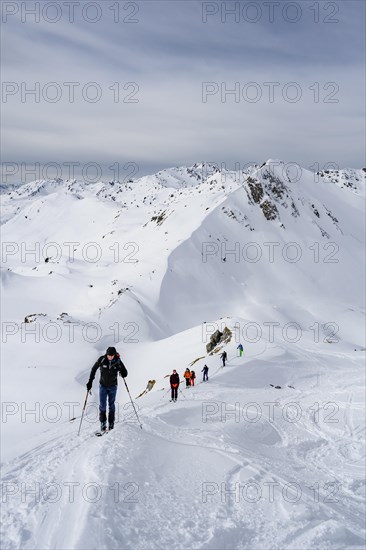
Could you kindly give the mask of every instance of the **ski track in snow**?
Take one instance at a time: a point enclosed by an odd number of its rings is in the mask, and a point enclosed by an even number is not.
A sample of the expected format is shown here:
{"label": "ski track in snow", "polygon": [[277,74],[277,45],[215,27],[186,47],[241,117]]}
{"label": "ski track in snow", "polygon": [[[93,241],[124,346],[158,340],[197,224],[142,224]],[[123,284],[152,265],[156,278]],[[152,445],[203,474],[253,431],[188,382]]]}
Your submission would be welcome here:
{"label": "ski track in snow", "polygon": [[[96,482],[103,495],[97,502],[87,502],[77,490],[71,503],[66,489],[56,503],[27,497],[24,503],[14,496],[3,508],[2,527],[3,548],[8,550],[25,549],[127,549],[190,548],[215,549],[256,549],[361,548],[364,540],[363,522],[362,461],[360,424],[355,425],[352,413],[354,409],[352,385],[337,389],[347,397],[340,415],[341,425],[315,422],[313,413],[305,414],[297,424],[274,420],[264,413],[258,423],[225,421],[215,417],[202,423],[202,402],[247,403],[253,400],[247,396],[252,390],[245,387],[246,371],[223,369],[207,383],[182,391],[177,404],[169,403],[168,396],[156,398],[154,403],[140,409],[143,431],[136,424],[117,422],[115,430],[98,439],[90,425],[84,425],[80,437],[75,435],[76,425],[63,425],[61,434],[3,466],[3,482],[19,484],[78,483],[82,486]],[[251,503],[241,495],[221,495],[221,487],[230,490],[255,481],[261,489],[263,498]],[[296,503],[287,502],[281,495],[281,488],[294,483],[301,487],[301,499]],[[334,487],[320,493],[316,502],[313,485],[336,482],[341,486],[332,499]],[[289,394],[273,390],[276,412],[289,400]],[[296,402],[309,400],[311,390],[296,391]],[[203,499],[204,483],[214,484],[215,494]],[[242,389],[224,385],[232,374],[243,385]],[[266,483],[278,484],[271,503]],[[336,472],[341,453],[345,460],[342,472]],[[118,496],[113,488],[119,482]],[[350,444],[353,453],[345,452]],[[62,528],[63,524],[69,526],[66,533]]]}
{"label": "ski track in snow", "polygon": [[[1,427],[5,461],[2,466],[3,486],[16,493],[4,495],[1,510],[2,549],[9,550],[344,550],[365,548],[365,465],[364,286],[361,275],[365,271],[364,238],[365,170],[328,170],[317,175],[302,168],[300,178],[292,182],[283,161],[270,160],[241,174],[206,165],[172,168],[135,181],[88,184],[75,181],[39,181],[19,187],[2,196],[3,241],[25,244],[27,251],[44,244],[38,261],[30,254],[9,253],[2,272],[2,320],[15,322],[23,329],[55,323],[62,329],[62,338],[55,343],[18,340],[21,332],[9,337],[2,362],[2,400],[25,404],[31,411],[35,404],[78,402],[77,421],[39,422],[9,413]],[[87,416],[78,438],[80,401],[91,366],[107,346],[116,344],[129,370],[128,383],[134,397],[144,391],[148,379],[157,379],[152,391],[137,400],[143,429],[133,422],[130,407],[127,417],[101,438],[93,436],[98,424]],[[169,403],[167,372],[193,364],[198,375],[206,361],[209,366],[209,381],[179,393],[177,403]],[[219,356],[206,354],[203,337],[224,324],[236,335],[225,347],[230,357],[226,369],[218,368]],[[257,323],[263,331],[258,342],[245,335],[245,357],[237,358],[236,325],[242,328],[248,323]],[[303,328],[299,343],[283,339],[283,327],[296,322]],[[97,262],[86,262],[83,245],[94,241],[103,253]],[[83,329],[97,320],[103,330],[100,341],[87,340]],[[290,243],[299,245],[302,255],[298,262],[286,261],[283,252]],[[257,262],[245,257],[243,244],[256,243],[263,254]],[[67,247],[59,256],[46,244],[74,242],[77,237],[73,260]],[[262,413],[255,423],[245,418],[248,403],[257,403]],[[131,256],[128,243],[138,244],[137,261],[116,261],[116,243],[124,260]],[[295,423],[286,418],[290,402],[300,404],[301,414]],[[292,483],[301,490],[297,502],[282,491]],[[130,404],[123,385],[117,392],[120,405]],[[277,244],[274,262],[269,261],[267,244]],[[215,251],[203,259],[203,243],[210,244]],[[209,403],[216,410],[203,421],[203,410]],[[97,380],[89,402],[98,404]],[[36,498],[28,489],[49,487]],[[265,324],[278,324],[271,339]],[[338,336],[330,344],[326,324]],[[76,324],[73,342],[65,328]],[[241,261],[232,252],[238,243]],[[255,486],[261,490],[256,501]]]}

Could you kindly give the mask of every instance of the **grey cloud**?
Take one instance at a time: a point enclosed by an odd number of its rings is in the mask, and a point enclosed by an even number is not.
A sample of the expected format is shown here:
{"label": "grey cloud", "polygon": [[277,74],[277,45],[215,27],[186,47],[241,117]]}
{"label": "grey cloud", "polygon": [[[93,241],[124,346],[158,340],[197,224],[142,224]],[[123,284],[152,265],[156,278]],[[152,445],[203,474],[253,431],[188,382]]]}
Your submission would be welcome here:
{"label": "grey cloud", "polygon": [[[104,93],[99,103],[88,103],[77,93],[75,104],[67,103],[65,90],[61,100],[53,105],[44,101],[37,104],[30,98],[22,104],[17,95],[3,104],[3,159],[54,161],[72,160],[110,162],[122,159],[139,162],[142,174],[165,166],[190,163],[205,159],[230,163],[278,157],[308,165],[336,160],[340,165],[359,166],[364,163],[363,117],[364,113],[363,97],[365,89],[363,40],[365,7],[363,2],[339,2],[339,24],[313,23],[309,12],[297,25],[281,20],[270,23],[264,19],[257,24],[239,23],[222,24],[218,16],[203,24],[201,16],[201,2],[140,2],[139,24],[113,24],[110,13],[94,26],[78,19],[73,25],[64,20],[54,24],[23,24],[16,17],[3,26],[3,79],[7,81],[34,83],[77,81],[82,85],[92,81],[98,82]],[[222,103],[218,93],[202,104],[201,90],[203,81],[223,82],[230,90],[238,81],[241,87],[251,82],[298,82],[303,91],[303,98],[296,104],[287,102],[279,95],[274,103],[263,99],[255,104],[242,99],[236,104],[231,95]],[[133,81],[139,85],[138,104],[114,103],[110,87],[115,81],[124,84]],[[323,103],[326,91],[321,88],[327,81],[339,84],[338,103]],[[321,101],[314,104],[313,93],[308,87],[319,81]]]}

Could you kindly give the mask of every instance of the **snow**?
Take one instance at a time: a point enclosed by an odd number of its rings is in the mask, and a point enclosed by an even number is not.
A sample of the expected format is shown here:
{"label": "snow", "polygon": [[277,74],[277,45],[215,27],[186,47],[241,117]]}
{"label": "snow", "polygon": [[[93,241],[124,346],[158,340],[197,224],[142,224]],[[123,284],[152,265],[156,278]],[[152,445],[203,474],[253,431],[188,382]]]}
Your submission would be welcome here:
{"label": "snow", "polygon": [[[254,549],[340,549],[365,547],[365,346],[364,301],[365,171],[350,169],[316,175],[305,170],[294,180],[283,162],[274,159],[241,175],[207,164],[172,168],[133,181],[86,185],[82,182],[55,180],[18,186],[2,196],[3,225],[2,310],[3,344],[1,378],[2,418],[2,547],[8,549]],[[117,348],[129,372],[126,380],[144,428],[140,428],[122,380],[119,384],[116,428],[101,438],[93,436],[98,424],[98,374],[77,436],[90,368],[110,344]],[[197,374],[196,386],[186,389],[182,382],[177,403],[169,402],[169,375],[175,367],[181,376],[190,364]],[[213,332],[227,326],[232,332],[231,340],[208,355],[205,347]],[[137,398],[151,378],[157,381],[151,391]],[[218,355],[226,349],[229,361],[223,369]],[[202,382],[202,365],[209,365],[209,382]],[[244,357],[238,357],[237,343],[244,344]],[[294,252],[302,255],[293,262]]]}

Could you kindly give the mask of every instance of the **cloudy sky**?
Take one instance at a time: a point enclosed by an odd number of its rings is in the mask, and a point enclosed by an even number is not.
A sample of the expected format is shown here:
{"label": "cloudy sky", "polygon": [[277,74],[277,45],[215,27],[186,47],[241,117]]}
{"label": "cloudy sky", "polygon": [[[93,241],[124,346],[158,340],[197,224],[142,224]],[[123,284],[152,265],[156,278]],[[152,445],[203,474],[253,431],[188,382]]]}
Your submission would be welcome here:
{"label": "cloudy sky", "polygon": [[[66,2],[60,1],[33,2],[2,2],[2,161],[6,163],[44,164],[58,163],[66,177],[70,163],[79,163],[74,169],[75,175],[92,161],[101,165],[103,179],[112,179],[112,166],[120,168],[120,179],[129,172],[137,176],[175,165],[188,165],[204,160],[232,167],[277,158],[308,167],[333,163],[341,167],[360,167],[364,166],[365,26],[365,1],[318,2],[303,0],[296,2],[279,1],[233,2],[159,1],[118,2],[114,0]],[[6,172],[19,179],[21,172],[19,165],[6,164]]]}

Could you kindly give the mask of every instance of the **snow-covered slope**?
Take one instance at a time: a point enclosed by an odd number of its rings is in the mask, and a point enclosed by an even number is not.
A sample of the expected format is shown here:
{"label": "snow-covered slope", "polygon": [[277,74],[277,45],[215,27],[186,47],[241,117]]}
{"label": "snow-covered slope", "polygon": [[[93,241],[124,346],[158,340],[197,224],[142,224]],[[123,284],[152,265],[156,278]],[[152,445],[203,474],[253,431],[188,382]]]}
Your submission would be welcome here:
{"label": "snow-covered slope", "polygon": [[[364,376],[365,170],[347,170],[313,173],[274,159],[239,174],[208,164],[172,168],[135,180],[87,185],[78,181],[36,181],[2,194],[2,303],[3,349],[1,377],[4,504],[3,509],[3,548],[177,548],[359,548],[363,545],[364,477]],[[157,380],[152,391],[136,400],[143,429],[138,427],[123,384],[118,388],[119,418],[115,431],[100,439],[91,437],[97,424],[97,381],[79,438],[77,432],[90,367],[109,345],[116,345],[129,371],[127,381],[133,398],[142,393],[149,379]],[[205,363],[210,367],[210,381],[180,392],[178,403],[169,403],[167,376],[175,367],[180,374],[193,362],[198,375]],[[207,355],[206,345],[214,331],[228,326],[233,339],[224,346],[230,358],[224,370],[217,354]],[[236,347],[241,340],[245,349],[244,358],[237,357]],[[26,490],[30,488],[43,491],[37,498]],[[70,494],[71,483],[76,483],[74,499]],[[235,488],[234,496],[224,491]]]}

